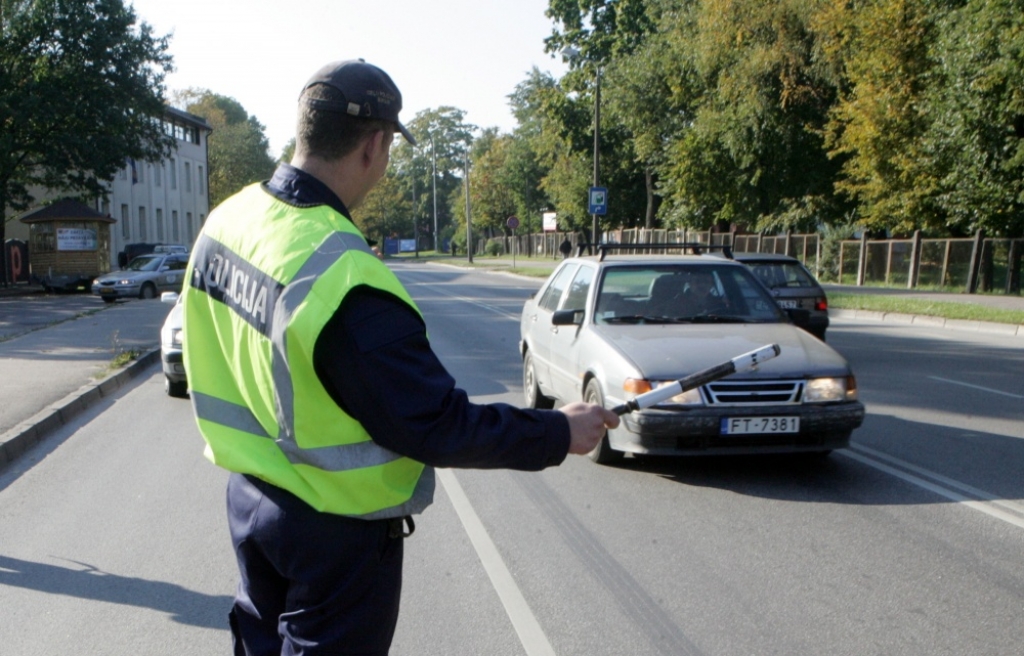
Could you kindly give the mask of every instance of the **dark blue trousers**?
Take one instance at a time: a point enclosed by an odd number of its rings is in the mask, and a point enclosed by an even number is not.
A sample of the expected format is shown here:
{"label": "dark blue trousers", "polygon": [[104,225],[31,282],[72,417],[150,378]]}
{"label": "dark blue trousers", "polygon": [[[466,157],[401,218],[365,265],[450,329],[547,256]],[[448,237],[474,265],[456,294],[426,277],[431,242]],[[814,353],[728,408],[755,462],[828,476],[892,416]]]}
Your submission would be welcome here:
{"label": "dark blue trousers", "polygon": [[230,618],[236,656],[387,655],[398,618],[404,540],[389,536],[389,520],[364,521],[316,511],[291,493],[251,477],[233,473],[228,482],[227,503],[230,532],[241,576]]}

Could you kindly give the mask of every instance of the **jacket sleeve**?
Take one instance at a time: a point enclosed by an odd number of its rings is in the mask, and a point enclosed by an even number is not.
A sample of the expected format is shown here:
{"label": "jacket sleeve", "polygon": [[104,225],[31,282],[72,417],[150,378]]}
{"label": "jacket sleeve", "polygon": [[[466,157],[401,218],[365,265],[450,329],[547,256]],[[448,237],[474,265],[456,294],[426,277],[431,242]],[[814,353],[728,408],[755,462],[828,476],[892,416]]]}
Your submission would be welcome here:
{"label": "jacket sleeve", "polygon": [[561,463],[569,448],[569,424],[561,412],[520,409],[507,404],[474,404],[455,382],[431,349],[421,317],[404,302],[391,295],[367,286],[352,290],[318,337],[314,353],[314,367],[321,382],[338,405],[363,425],[376,443],[398,453],[434,467],[491,468],[538,470]]}

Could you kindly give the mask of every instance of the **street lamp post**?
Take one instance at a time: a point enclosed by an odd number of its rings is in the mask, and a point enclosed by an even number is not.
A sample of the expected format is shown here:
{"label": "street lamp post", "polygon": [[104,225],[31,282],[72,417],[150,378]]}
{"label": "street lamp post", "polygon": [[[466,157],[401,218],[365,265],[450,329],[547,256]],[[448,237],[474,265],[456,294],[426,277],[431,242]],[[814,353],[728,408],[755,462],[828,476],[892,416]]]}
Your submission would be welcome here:
{"label": "street lamp post", "polygon": [[428,131],[428,135],[431,145],[432,167],[433,210],[434,238],[434,247],[435,255],[439,253],[438,244],[437,203],[436,180],[436,155],[433,134]]}

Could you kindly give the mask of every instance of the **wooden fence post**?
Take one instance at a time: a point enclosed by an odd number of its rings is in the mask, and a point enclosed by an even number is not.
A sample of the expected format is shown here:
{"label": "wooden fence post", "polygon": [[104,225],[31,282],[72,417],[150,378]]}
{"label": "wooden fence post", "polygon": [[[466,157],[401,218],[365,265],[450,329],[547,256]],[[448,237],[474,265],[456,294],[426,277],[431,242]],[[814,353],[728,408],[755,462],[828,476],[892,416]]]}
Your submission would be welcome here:
{"label": "wooden fence post", "polygon": [[1008,258],[1008,267],[1006,289],[1006,294],[1015,294],[1020,292],[1020,267],[1022,259],[1021,249],[1021,245],[1024,241],[1019,239],[1011,239],[1010,244]]}
{"label": "wooden fence post", "polygon": [[973,245],[970,264],[966,292],[972,294],[977,292],[978,280],[984,235],[984,231],[980,228],[976,234]]}
{"label": "wooden fence post", "polygon": [[922,255],[922,238],[920,230],[915,230],[912,241],[912,249],[910,261],[910,269],[908,273],[908,289],[916,288],[919,277],[920,263]]}
{"label": "wooden fence post", "polygon": [[867,249],[867,230],[862,231],[859,257],[858,261],[857,286],[863,286],[866,271]]}

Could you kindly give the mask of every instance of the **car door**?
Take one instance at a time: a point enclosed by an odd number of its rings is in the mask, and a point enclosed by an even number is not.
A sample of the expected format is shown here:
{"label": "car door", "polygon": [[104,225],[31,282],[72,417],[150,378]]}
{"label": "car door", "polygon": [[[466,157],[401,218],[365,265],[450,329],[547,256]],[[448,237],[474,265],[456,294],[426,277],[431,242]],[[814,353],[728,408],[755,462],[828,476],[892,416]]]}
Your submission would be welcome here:
{"label": "car door", "polygon": [[558,307],[559,310],[582,310],[584,314],[583,325],[573,325],[553,326],[551,338],[551,365],[550,374],[551,382],[557,398],[569,400],[582,398],[582,385],[580,355],[580,338],[592,318],[588,303],[596,269],[588,264],[582,264],[573,277],[571,282]]}
{"label": "car door", "polygon": [[525,330],[528,334],[528,346],[533,358],[535,374],[540,388],[548,395],[552,394],[550,371],[551,357],[551,343],[556,327],[552,323],[552,317],[578,267],[578,263],[566,263],[552,277],[530,312],[524,316]]}
{"label": "car door", "polygon": [[166,258],[160,268],[156,283],[160,291],[181,291],[182,283],[187,265],[187,260],[179,255],[171,255]]}

